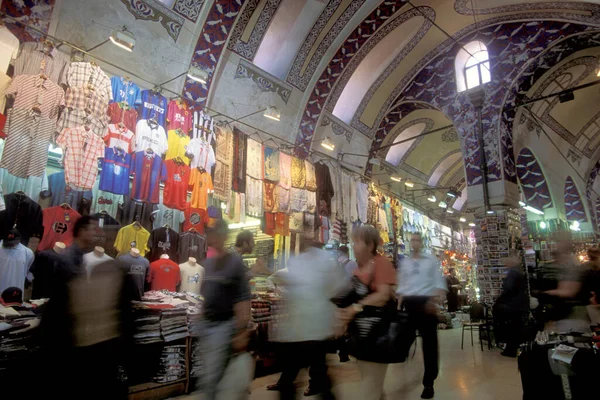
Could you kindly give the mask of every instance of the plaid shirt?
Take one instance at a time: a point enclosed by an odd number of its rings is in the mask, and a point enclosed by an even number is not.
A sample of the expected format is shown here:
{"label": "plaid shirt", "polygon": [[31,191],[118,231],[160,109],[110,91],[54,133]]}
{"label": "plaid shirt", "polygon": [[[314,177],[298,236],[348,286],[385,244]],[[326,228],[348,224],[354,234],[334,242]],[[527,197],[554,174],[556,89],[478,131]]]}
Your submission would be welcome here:
{"label": "plaid shirt", "polygon": [[65,179],[67,184],[86,190],[92,188],[96,180],[98,169],[98,158],[103,157],[105,145],[101,138],[89,131],[83,126],[64,129],[55,142],[63,149],[64,155]]}
{"label": "plaid shirt", "polygon": [[88,62],[72,62],[67,75],[67,82],[70,87],[86,87],[93,88],[97,96],[109,101],[113,99],[111,82],[107,75],[102,70],[99,66],[94,66]]}
{"label": "plaid shirt", "polygon": [[45,116],[52,120],[56,121],[60,110],[64,105],[64,92],[61,87],[49,80],[44,80],[38,75],[21,75],[14,78],[12,82],[5,92],[5,96],[11,96],[15,97],[15,102],[13,106],[16,109],[25,109],[30,110],[33,106],[38,106],[41,111],[41,115]]}
{"label": "plaid shirt", "polygon": [[104,138],[108,133],[108,118],[106,115],[99,118],[91,114],[87,114],[84,109],[70,108],[65,108],[62,113],[58,123],[58,130],[59,132],[65,129],[79,127],[88,125],[97,137]]}
{"label": "plaid shirt", "polygon": [[92,114],[98,118],[102,118],[105,116],[108,105],[108,100],[96,94],[96,92],[86,87],[72,87],[67,89],[66,93],[65,102],[67,107],[86,110],[86,114]]}

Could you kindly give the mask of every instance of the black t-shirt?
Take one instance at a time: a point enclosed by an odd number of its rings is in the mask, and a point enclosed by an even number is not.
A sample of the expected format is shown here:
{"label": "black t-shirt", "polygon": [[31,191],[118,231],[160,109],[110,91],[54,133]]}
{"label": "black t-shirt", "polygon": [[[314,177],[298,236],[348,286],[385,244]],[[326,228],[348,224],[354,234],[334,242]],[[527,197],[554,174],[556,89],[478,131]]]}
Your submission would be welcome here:
{"label": "black t-shirt", "polygon": [[249,284],[247,278],[247,270],[242,260],[239,256],[232,254],[228,254],[222,257],[214,257],[205,260],[203,264],[205,271],[203,282],[201,288],[201,293],[204,298],[204,314],[205,318],[211,321],[225,321],[234,317],[234,305],[243,301],[247,301],[251,299],[251,294]]}
{"label": "black t-shirt", "polygon": [[179,236],[177,232],[169,228],[163,227],[151,231],[150,242],[151,251],[149,257],[150,262],[156,261],[164,254],[168,254],[170,259],[179,264],[179,255],[178,251],[179,241]]}
{"label": "black t-shirt", "polygon": [[57,272],[61,265],[62,260],[59,254],[52,250],[48,250],[37,253],[33,264],[30,270],[34,277],[32,292],[32,299],[52,298],[52,292],[55,285],[54,281],[56,278]]}

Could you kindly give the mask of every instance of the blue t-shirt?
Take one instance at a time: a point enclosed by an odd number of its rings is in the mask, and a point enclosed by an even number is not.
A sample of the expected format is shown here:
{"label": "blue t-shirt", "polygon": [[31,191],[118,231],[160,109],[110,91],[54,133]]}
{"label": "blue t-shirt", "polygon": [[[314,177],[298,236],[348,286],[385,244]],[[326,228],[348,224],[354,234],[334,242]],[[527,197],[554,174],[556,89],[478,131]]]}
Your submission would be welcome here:
{"label": "blue t-shirt", "polygon": [[124,78],[115,76],[111,78],[111,82],[113,98],[112,102],[121,102],[125,101],[132,107],[137,104],[141,104],[141,91],[139,87],[132,81]]}
{"label": "blue t-shirt", "polygon": [[43,197],[53,196],[51,206],[59,206],[64,203],[68,203],[73,209],[78,210],[84,198],[90,205],[92,198],[92,190],[80,191],[66,185],[64,170],[50,175],[48,178],[48,192],[42,192]]}
{"label": "blue t-shirt", "polygon": [[159,203],[159,180],[166,180],[167,174],[165,164],[160,156],[155,153],[149,154],[144,151],[138,151],[132,155],[131,171],[134,175],[134,178],[131,193],[131,199],[155,204]]}
{"label": "blue t-shirt", "polygon": [[102,170],[100,176],[100,182],[99,189],[105,191],[116,194],[129,194],[129,174],[131,162],[131,156],[123,150],[112,147],[107,147],[105,150],[105,157],[101,160]]}
{"label": "blue t-shirt", "polygon": [[167,103],[167,99],[162,95],[149,90],[145,90],[141,92],[140,98],[136,103],[138,114],[138,120],[155,118],[159,125],[165,128],[166,124]]}

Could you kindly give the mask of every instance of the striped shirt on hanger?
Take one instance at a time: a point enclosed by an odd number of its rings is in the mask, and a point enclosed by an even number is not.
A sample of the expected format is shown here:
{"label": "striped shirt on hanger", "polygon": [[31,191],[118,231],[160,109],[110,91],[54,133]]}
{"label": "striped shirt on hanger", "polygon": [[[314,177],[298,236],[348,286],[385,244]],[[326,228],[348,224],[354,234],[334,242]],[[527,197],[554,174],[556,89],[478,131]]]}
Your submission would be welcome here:
{"label": "striped shirt on hanger", "polygon": [[55,48],[47,48],[43,42],[26,42],[21,45],[17,57],[14,61],[14,76],[25,75],[38,75],[43,72],[50,80],[56,84],[64,84],[66,81],[66,76],[69,69],[70,61],[68,57],[60,52]]}
{"label": "striped shirt on hanger", "polygon": [[5,96],[11,96],[15,97],[13,108],[30,110],[35,106],[39,107],[42,115],[56,121],[60,110],[65,105],[64,100],[64,92],[62,88],[50,80],[45,80],[39,75],[21,75],[15,77],[5,92]]}
{"label": "striped shirt on hanger", "polygon": [[56,122],[42,115],[40,116],[28,109],[17,109],[13,108],[9,110],[5,130],[7,137],[0,167],[7,169],[9,173],[17,177],[24,178],[31,176],[41,177],[44,174],[48,156],[48,148],[56,128]]}

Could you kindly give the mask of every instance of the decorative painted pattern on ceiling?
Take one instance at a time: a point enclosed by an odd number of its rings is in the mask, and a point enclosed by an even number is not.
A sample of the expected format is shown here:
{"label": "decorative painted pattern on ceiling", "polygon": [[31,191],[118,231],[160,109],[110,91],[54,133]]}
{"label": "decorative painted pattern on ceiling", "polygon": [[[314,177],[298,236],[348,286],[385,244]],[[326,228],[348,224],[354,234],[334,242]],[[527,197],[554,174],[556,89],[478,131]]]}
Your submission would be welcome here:
{"label": "decorative painted pattern on ceiling", "polygon": [[517,160],[517,172],[526,201],[529,205],[539,210],[554,207],[546,179],[536,158],[529,148],[523,148],[519,153]]}
{"label": "decorative painted pattern on ceiling", "polygon": [[344,123],[333,115],[326,112],[321,120],[321,126],[331,126],[333,133],[337,136],[344,136],[349,144],[350,143],[353,135],[353,130],[346,127]]}
{"label": "decorative painted pattern on ceiling", "polygon": [[228,39],[233,26],[241,8],[244,4],[246,0],[215,0],[208,14],[197,43],[192,57],[191,64],[205,69],[208,73],[208,81],[204,84],[200,83],[187,78],[184,85],[183,93],[183,97],[192,102],[193,107],[201,106],[205,105],[212,82],[214,78],[214,73],[218,64]]}
{"label": "decorative painted pattern on ceiling", "polygon": [[173,6],[173,10],[187,19],[194,23],[196,23],[200,15],[201,9],[204,4],[205,0],[176,0]]}
{"label": "decorative painted pattern on ceiling", "polygon": [[[411,9],[395,17],[374,35],[369,40],[352,58],[343,71],[327,101],[326,109],[332,112],[346,85],[360,64],[383,38],[404,23],[413,18],[418,17],[422,17],[423,14],[427,17],[418,31],[402,49],[398,55],[394,58],[382,73],[381,76],[387,78],[398,66],[404,59],[417,45],[433,25],[436,16],[435,12],[432,8],[423,6],[416,9]],[[368,137],[372,138],[372,135]]]}
{"label": "decorative painted pattern on ceiling", "polygon": [[574,11],[581,12],[581,22],[597,22],[600,17],[600,8],[596,4],[568,2],[552,2],[536,3],[516,4],[500,6],[482,9],[472,8],[473,4],[473,0],[455,0],[454,8],[457,13],[464,15],[485,15],[525,11],[548,10],[566,10],[562,17],[571,17]]}
{"label": "decorative painted pattern on ceiling", "polygon": [[252,16],[259,4],[261,0],[248,0],[234,28],[228,45],[228,49],[249,60],[253,60],[272,19],[283,0],[268,0],[263,9],[255,25],[252,29],[249,40],[245,42],[241,39],[244,32],[245,31]]}
{"label": "decorative painted pattern on ceiling", "polygon": [[579,223],[587,222],[587,219],[584,206],[578,190],[571,176],[568,176],[565,183],[565,191],[564,200],[566,217],[568,222],[578,221]]}
{"label": "decorative painted pattern on ceiling", "polygon": [[335,40],[357,11],[359,10],[366,0],[355,0],[350,3],[338,19],[330,29],[312,56],[307,66],[306,70],[302,73],[303,66],[319,36],[341,4],[342,0],[330,0],[325,8],[317,19],[295,58],[286,81],[302,91],[305,91],[320,62]]}
{"label": "decorative painted pattern on ceiling", "polygon": [[[382,144],[382,146],[387,146],[392,144],[400,134],[412,126],[420,124],[426,124],[422,132],[427,132],[431,130],[435,124],[434,120],[430,118],[417,118],[406,123],[397,129],[393,135],[388,135]],[[422,141],[424,137],[417,137],[414,141],[409,148],[403,155],[399,163],[399,165],[405,161],[405,160],[410,154],[418,145]],[[388,147],[390,148],[381,149],[378,154],[379,158],[386,159],[387,155],[394,147]]]}
{"label": "decorative painted pattern on ceiling", "polygon": [[253,81],[262,92],[273,92],[279,95],[286,105],[292,92],[292,87],[280,81],[253,64],[241,58],[233,79],[252,79]]}
{"label": "decorative painted pattern on ceiling", "polygon": [[[489,183],[503,179],[503,163],[506,180],[516,183],[516,174],[512,149],[512,135],[506,134],[504,124],[500,124],[504,100],[513,82],[522,70],[540,54],[566,36],[579,33],[589,28],[585,26],[560,22],[551,21],[547,22],[514,22],[487,27],[459,39],[464,43],[479,40],[486,43],[490,56],[492,79],[490,83],[483,85],[486,95],[482,113],[483,130]],[[456,44],[447,47],[443,53],[431,60],[410,82],[402,92],[397,103],[414,100],[427,102],[440,109],[449,117],[451,117],[460,136],[466,165],[467,182],[469,186],[481,183],[481,155],[476,133],[477,117],[465,93],[457,94],[454,66],[455,56],[461,46]],[[378,144],[399,121],[399,115],[390,111],[380,124],[372,148],[373,155],[377,150]]]}
{"label": "decorative painted pattern on ceiling", "polygon": [[174,41],[177,41],[179,35],[185,21],[184,18],[167,7],[157,0],[121,0],[122,3],[125,4],[130,13],[137,19],[158,22],[162,25]]}
{"label": "decorative painted pattern on ceiling", "polygon": [[600,203],[600,198],[594,190],[594,184],[596,179],[600,173],[600,159],[594,166],[590,172],[586,185],[586,197],[587,197],[590,210],[593,209],[597,211],[595,213],[591,213],[593,222],[593,227],[595,231],[600,231],[600,215],[598,206]]}
{"label": "decorative painted pattern on ceiling", "polygon": [[[44,32],[48,32],[49,27],[53,10],[54,10],[55,0],[31,0],[27,1],[1,1],[1,11],[11,17],[15,18],[22,23],[31,26]],[[21,43],[32,41],[38,41],[42,36],[36,32],[27,29],[7,19],[3,21],[12,34],[19,39]]]}

